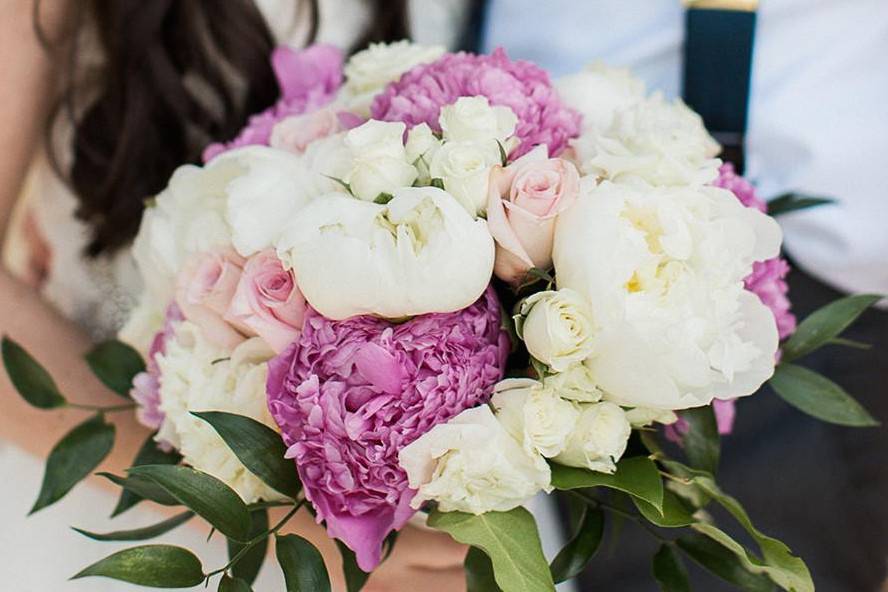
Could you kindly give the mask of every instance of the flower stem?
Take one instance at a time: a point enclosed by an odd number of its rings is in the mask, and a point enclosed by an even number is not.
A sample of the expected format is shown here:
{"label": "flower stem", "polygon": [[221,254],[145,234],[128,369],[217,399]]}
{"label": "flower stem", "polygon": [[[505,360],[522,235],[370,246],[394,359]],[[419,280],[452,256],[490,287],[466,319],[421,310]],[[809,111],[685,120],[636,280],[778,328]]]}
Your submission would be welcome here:
{"label": "flower stem", "polygon": [[102,413],[108,413],[131,410],[138,406],[134,403],[129,403],[112,406],[101,406],[73,403],[68,403],[67,407],[80,410],[101,412]]}
{"label": "flower stem", "polygon": [[581,492],[573,490],[568,490],[568,493],[590,505],[597,507],[612,513],[631,520],[637,523],[653,537],[666,544],[675,544],[672,540],[663,536],[648,522],[640,516]]}

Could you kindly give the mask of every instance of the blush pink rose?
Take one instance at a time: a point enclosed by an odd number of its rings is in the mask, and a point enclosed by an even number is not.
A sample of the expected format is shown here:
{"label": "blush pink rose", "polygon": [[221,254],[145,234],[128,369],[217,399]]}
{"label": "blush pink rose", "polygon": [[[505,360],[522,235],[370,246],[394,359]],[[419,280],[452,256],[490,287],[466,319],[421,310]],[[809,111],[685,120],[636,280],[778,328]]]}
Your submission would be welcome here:
{"label": "blush pink rose", "polygon": [[310,143],[340,131],[340,118],[334,110],[329,108],[325,108],[305,114],[290,116],[278,122],[272,130],[269,142],[271,147],[298,154],[303,153]]}
{"label": "blush pink rose", "polygon": [[579,191],[579,174],[574,164],[559,158],[547,159],[546,147],[540,146],[505,168],[495,167],[491,174],[490,187],[487,206],[487,218],[489,229],[496,243],[495,275],[506,282],[518,284],[532,267],[546,269],[552,265],[552,252],[556,217],[576,201]]}
{"label": "blush pink rose", "polygon": [[208,340],[220,347],[232,349],[244,340],[244,335],[224,318],[241,277],[244,259],[232,251],[223,251],[199,254],[190,260],[179,275],[177,283],[176,301],[185,319],[197,325]]}
{"label": "blush pink rose", "polygon": [[281,352],[301,334],[306,308],[306,301],[296,284],[293,272],[284,268],[273,249],[268,249],[253,256],[247,261],[225,318],[234,324],[246,327],[254,334],[262,338],[277,353]]}

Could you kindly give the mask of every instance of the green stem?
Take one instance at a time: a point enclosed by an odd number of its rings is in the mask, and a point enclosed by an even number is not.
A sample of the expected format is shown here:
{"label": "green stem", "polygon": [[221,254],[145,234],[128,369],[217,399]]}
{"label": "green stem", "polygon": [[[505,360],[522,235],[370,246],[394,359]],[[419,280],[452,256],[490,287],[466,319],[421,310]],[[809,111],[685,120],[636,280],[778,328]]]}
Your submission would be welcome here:
{"label": "green stem", "polygon": [[100,406],[83,404],[73,403],[68,403],[67,407],[80,410],[93,411],[104,413],[108,413],[131,410],[138,406],[134,403],[130,403],[112,406]]}
{"label": "green stem", "polygon": [[568,490],[568,493],[573,495],[586,503],[631,520],[635,522],[645,529],[649,534],[663,543],[670,544],[675,544],[672,540],[662,536],[659,532],[642,517],[638,515],[620,508],[578,491]]}

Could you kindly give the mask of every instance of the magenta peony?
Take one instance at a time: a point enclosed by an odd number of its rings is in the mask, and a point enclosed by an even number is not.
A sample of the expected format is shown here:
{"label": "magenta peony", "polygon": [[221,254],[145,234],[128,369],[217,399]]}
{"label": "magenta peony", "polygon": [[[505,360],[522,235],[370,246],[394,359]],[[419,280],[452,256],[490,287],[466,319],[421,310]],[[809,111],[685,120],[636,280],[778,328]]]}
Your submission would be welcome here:
{"label": "magenta peony", "polygon": [[475,304],[455,313],[421,315],[401,324],[365,315],[337,322],[328,320],[309,307],[301,336],[269,364],[268,388],[269,408],[282,433],[290,458],[294,458],[308,499],[314,504],[318,521],[325,520],[330,536],[338,538],[355,551],[360,568],[369,572],[379,563],[382,543],[390,531],[400,529],[414,512],[409,505],[416,491],[408,488],[407,477],[397,460],[401,449],[436,425],[487,400],[495,383],[502,378],[510,345],[508,335],[502,330],[500,305],[491,287]]}
{"label": "magenta peony", "polygon": [[203,159],[206,163],[219,154],[235,148],[250,145],[269,145],[274,125],[289,116],[298,115],[318,109],[329,103],[334,97],[342,82],[342,72],[343,56],[341,50],[329,45],[317,44],[303,50],[296,50],[285,46],[279,47],[272,53],[272,64],[281,92],[280,99],[271,107],[250,117],[248,122],[235,139],[228,142],[211,144],[204,150]]}
{"label": "magenta peony", "polygon": [[503,49],[498,49],[490,55],[477,55],[465,53],[448,54],[434,62],[414,67],[375,98],[371,107],[372,118],[388,121],[402,121],[410,127],[424,122],[435,130],[440,131],[439,118],[441,107],[452,104],[461,96],[486,96],[492,105],[509,106],[518,118],[516,135],[522,142],[510,156],[519,157],[541,143],[548,146],[550,156],[556,156],[562,152],[569,140],[579,134],[581,115],[563,104],[552,86],[547,73],[531,62],[510,60]]}

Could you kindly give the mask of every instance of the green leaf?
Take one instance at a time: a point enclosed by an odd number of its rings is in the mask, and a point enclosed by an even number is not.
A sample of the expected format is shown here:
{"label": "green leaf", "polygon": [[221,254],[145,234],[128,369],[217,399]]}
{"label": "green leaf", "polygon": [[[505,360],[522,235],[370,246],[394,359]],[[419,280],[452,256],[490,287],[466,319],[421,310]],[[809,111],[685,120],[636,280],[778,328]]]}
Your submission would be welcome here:
{"label": "green leaf", "polygon": [[139,499],[146,499],[165,506],[174,506],[181,505],[179,501],[171,495],[163,488],[147,478],[134,476],[126,477],[122,477],[105,472],[101,472],[96,475],[106,478],[113,483],[138,496]]}
{"label": "green leaf", "polygon": [[492,562],[496,581],[500,588],[509,592],[554,592],[554,583],[541,547],[539,536],[533,516],[522,506],[506,512],[490,512],[479,515],[457,512],[447,512],[433,511],[428,519],[428,526],[448,533],[457,542],[477,547],[485,552]]}
{"label": "green leaf", "polygon": [[227,574],[223,574],[218,587],[218,592],[252,592],[250,585],[242,579],[229,577]]}
{"label": "green leaf", "polygon": [[[150,434],[143,444],[132,463],[132,466],[137,466],[159,464],[167,464],[174,465],[179,463],[182,457],[178,452],[161,450],[154,438],[154,434]],[[116,506],[111,515],[112,518],[121,514],[137,504],[145,498],[128,488],[124,488]],[[177,502],[173,499],[169,505],[177,505]],[[156,485],[150,483],[151,486],[157,489]]]}
{"label": "green leaf", "polygon": [[782,347],[782,362],[790,362],[815,350],[838,336],[868,308],[884,297],[874,294],[861,294],[842,298],[830,303],[811,314],[800,323],[793,334]]}
{"label": "green leaf", "polygon": [[385,192],[380,192],[377,196],[373,201],[373,203],[381,205],[385,205],[389,203],[393,199],[393,195]]}
{"label": "green leaf", "polygon": [[671,491],[665,489],[663,500],[663,509],[662,514],[649,504],[633,496],[632,500],[642,515],[650,522],[658,526],[668,528],[678,528],[688,526],[692,524],[696,521],[691,514],[684,506],[678,497]]}
{"label": "green leaf", "polygon": [[95,533],[74,527],[71,529],[91,539],[99,541],[139,541],[151,539],[166,533],[185,523],[194,516],[193,512],[186,511],[161,522],[150,526],[134,529],[117,531],[103,534]]}
{"label": "green leaf", "polygon": [[[267,536],[244,554],[231,568],[232,574],[250,584],[254,582],[265,560],[269,540]],[[267,509],[251,511],[251,527],[249,535],[250,540],[269,531],[269,518]],[[242,550],[244,545],[229,538],[227,542],[228,555],[230,559]]]}
{"label": "green leaf", "polygon": [[836,203],[836,200],[831,198],[808,196],[791,192],[780,195],[767,203],[767,213],[771,216],[776,216],[803,209],[829,204]]}
{"label": "green leaf", "polygon": [[774,586],[773,582],[766,576],[749,572],[742,564],[736,555],[718,543],[703,535],[691,535],[678,538],[676,542],[679,548],[698,564],[714,575],[730,583],[747,592],[769,592],[773,590]]}
{"label": "green leaf", "polygon": [[687,421],[689,429],[682,438],[683,448],[689,462],[692,467],[707,471],[713,475],[717,473],[720,454],[720,438],[713,406],[704,406],[683,411],[680,416]]}
{"label": "green leaf", "polygon": [[188,550],[178,547],[166,545],[146,545],[119,551],[86,568],[70,579],[76,579],[92,576],[100,576],[144,586],[159,588],[176,588],[197,586],[205,579],[200,560]]}
{"label": "green leaf", "polygon": [[334,540],[342,558],[342,567],[346,583],[347,592],[357,592],[361,590],[366,583],[370,574],[363,571],[357,564],[356,556],[354,552],[338,539]]}
{"label": "green leaf", "polygon": [[813,371],[799,365],[780,363],[769,382],[777,394],[789,404],[806,413],[823,421],[839,425],[861,427],[879,426],[879,422],[874,418],[856,401],[838,385],[827,378]]}
{"label": "green leaf", "polygon": [[5,369],[14,387],[26,402],[35,407],[42,409],[49,409],[61,407],[67,404],[64,397],[59,391],[54,381],[44,368],[16,342],[7,337],[3,336],[0,348]]}
{"label": "green leaf", "polygon": [[672,546],[668,544],[662,544],[660,548],[653,558],[652,565],[654,576],[663,592],[691,592],[689,580],[687,571],[681,559],[676,553]]}
{"label": "green leaf", "polygon": [[166,465],[145,465],[129,469],[129,475],[146,478],[160,486],[181,503],[202,517],[225,536],[241,541],[247,540],[249,536],[251,521],[248,509],[238,494],[217,478],[189,467]]}
{"label": "green leaf", "polygon": [[442,178],[432,178],[430,181],[430,186],[440,189],[444,190],[445,188],[444,182]]}
{"label": "green leaf", "polygon": [[48,457],[40,493],[29,515],[34,513],[60,500],[79,482],[90,474],[108,454],[113,446],[115,434],[114,425],[106,422],[102,415],[96,415],[76,427],[60,440],[51,451]]}
{"label": "green leaf", "polygon": [[508,164],[508,159],[506,151],[502,143],[497,139],[497,143],[499,150],[500,158],[502,167],[506,167]]}
{"label": "green leaf", "polygon": [[550,568],[554,582],[559,583],[578,576],[585,568],[598,549],[602,539],[604,524],[603,512],[598,508],[587,507],[572,539],[561,549],[552,562]]}
{"label": "green leaf", "polygon": [[192,412],[193,415],[207,421],[216,431],[247,469],[275,490],[295,500],[302,489],[294,461],[284,458],[287,449],[280,435],[269,427],[249,417],[218,411],[207,411],[203,412]]}
{"label": "green leaf", "polygon": [[276,555],[284,575],[286,584],[286,592],[330,592],[331,586],[328,574],[321,554],[309,541],[295,534],[276,536]]}
{"label": "green leaf", "polygon": [[492,562],[488,556],[481,550],[475,547],[470,546],[464,561],[464,568],[466,576],[466,592],[501,592],[500,588],[497,584],[495,579]]}
{"label": "green leaf", "polygon": [[663,505],[663,487],[657,467],[653,461],[647,457],[628,457],[618,462],[616,472],[611,475],[578,468],[561,466],[555,463],[551,464],[553,487],[563,490],[601,486],[619,490],[644,500],[661,512]]}
{"label": "green leaf", "polygon": [[85,357],[88,364],[95,375],[110,389],[128,399],[134,376],[145,370],[145,365],[139,353],[131,347],[119,341],[111,340],[96,345]]}

